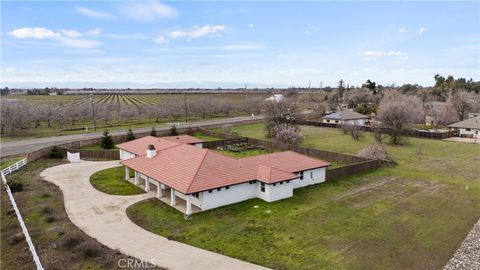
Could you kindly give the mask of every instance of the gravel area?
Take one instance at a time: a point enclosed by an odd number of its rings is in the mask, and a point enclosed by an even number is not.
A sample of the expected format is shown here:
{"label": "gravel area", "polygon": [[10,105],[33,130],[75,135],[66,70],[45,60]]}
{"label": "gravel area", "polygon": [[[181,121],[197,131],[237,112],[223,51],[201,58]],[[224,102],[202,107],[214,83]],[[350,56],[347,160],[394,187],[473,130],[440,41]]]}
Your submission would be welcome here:
{"label": "gravel area", "polygon": [[475,225],[453,257],[447,264],[444,268],[444,270],[460,270],[458,269],[467,270],[480,269],[480,219]]}

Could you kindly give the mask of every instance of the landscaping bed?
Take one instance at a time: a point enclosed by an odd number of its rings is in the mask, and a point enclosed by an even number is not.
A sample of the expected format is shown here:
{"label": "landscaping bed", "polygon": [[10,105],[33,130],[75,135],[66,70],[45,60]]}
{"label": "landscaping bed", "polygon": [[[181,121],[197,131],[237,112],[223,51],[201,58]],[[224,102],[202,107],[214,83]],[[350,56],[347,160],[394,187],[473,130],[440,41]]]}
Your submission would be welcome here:
{"label": "landscaping bed", "polygon": [[[20,171],[8,176],[9,179],[23,184],[23,191],[14,193],[14,197],[23,216],[31,237],[45,269],[121,269],[116,262],[120,259],[126,259],[130,258],[115,250],[110,249],[87,235],[73,224],[69,219],[65,211],[62,193],[58,187],[41,179],[40,172],[46,168],[64,163],[63,160],[40,159],[25,166]],[[34,269],[33,260],[23,237],[19,234],[20,230],[16,216],[12,212],[10,203],[2,187],[1,236],[2,251],[1,256],[1,269]],[[150,269],[160,269],[155,267]]]}
{"label": "landscaping bed", "polygon": [[[448,262],[480,216],[480,146],[426,139],[409,138],[406,146],[385,146],[398,165],[394,167],[383,167],[372,172],[295,190],[292,198],[270,203],[255,199],[195,214],[190,221],[183,220],[181,214],[153,199],[138,203],[127,209],[128,216],[137,224],[157,234],[202,248],[276,269],[441,269]],[[302,127],[305,139],[301,146],[355,155],[367,145],[374,142],[373,135],[367,132],[357,141],[335,129],[330,128]],[[263,125],[234,126],[232,130],[240,135],[264,139]]]}
{"label": "landscaping bed", "polygon": [[[107,169],[97,172],[90,177],[90,183],[98,190],[108,194],[115,195],[134,195],[141,194],[145,193],[145,191],[131,183],[125,180],[125,170],[123,166],[119,166],[121,167],[116,167]],[[130,178],[134,178],[134,171],[129,169]]]}

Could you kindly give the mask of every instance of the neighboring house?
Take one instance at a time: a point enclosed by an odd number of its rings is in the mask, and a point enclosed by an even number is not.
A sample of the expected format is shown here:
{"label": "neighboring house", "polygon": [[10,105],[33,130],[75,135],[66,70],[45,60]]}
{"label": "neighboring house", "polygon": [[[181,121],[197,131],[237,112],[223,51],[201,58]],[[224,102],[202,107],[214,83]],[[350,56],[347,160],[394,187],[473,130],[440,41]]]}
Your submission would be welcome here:
{"label": "neighboring house", "polygon": [[265,101],[275,102],[279,102],[284,101],[285,98],[284,97],[282,94],[273,94],[272,96],[265,99]]}
{"label": "neighboring house", "polygon": [[202,149],[186,144],[177,143],[162,139],[152,137],[146,139],[142,138],[118,145],[119,148],[137,156],[129,159],[122,158],[121,162],[125,167],[125,175],[128,179],[129,169],[135,170],[135,184],[144,183],[145,190],[156,189],[157,197],[178,209],[180,203],[185,214],[189,215],[193,212],[206,210],[254,198],[259,198],[269,202],[292,197],[293,189],[305,186],[324,182],[326,170],[330,163],[289,151],[281,152],[238,159],[207,149]]}
{"label": "neighboring house", "polygon": [[480,116],[480,113],[478,112],[472,112],[468,113],[468,114],[467,118],[471,118],[475,117]]}
{"label": "neighboring house", "polygon": [[480,116],[469,118],[468,119],[449,125],[450,128],[454,130],[459,130],[459,133],[460,137],[476,138],[480,138]]}
{"label": "neighboring house", "polygon": [[123,160],[132,158],[141,155],[145,155],[145,150],[148,145],[152,145],[158,150],[160,150],[180,144],[188,144],[193,145],[199,148],[203,148],[203,140],[189,135],[179,135],[177,136],[173,136],[163,137],[159,138],[151,136],[147,136],[131,141],[127,142],[117,145],[120,150],[120,159]]}
{"label": "neighboring house", "polygon": [[321,118],[323,123],[339,124],[352,125],[363,126],[368,124],[369,122],[369,116],[364,115],[356,112],[352,110],[343,110],[343,111],[332,113],[325,116]]}

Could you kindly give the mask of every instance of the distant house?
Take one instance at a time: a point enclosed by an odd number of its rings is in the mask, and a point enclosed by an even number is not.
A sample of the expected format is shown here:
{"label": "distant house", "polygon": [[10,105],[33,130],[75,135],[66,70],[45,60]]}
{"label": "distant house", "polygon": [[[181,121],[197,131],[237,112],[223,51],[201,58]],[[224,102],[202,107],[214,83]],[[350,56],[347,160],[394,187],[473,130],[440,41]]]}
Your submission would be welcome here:
{"label": "distant house", "polygon": [[254,198],[258,198],[270,202],[292,197],[294,188],[325,182],[326,169],[330,163],[290,151],[279,152],[237,159],[208,149],[203,149],[174,140],[149,136],[117,145],[123,151],[121,164],[125,165],[125,178],[129,179],[129,168],[135,171],[134,184],[144,184],[145,190],[156,190],[157,198],[167,203],[188,215],[193,213],[218,207]]}
{"label": "distant house", "polygon": [[337,124],[342,125],[340,124],[363,126],[368,124],[369,122],[369,116],[364,115],[356,112],[352,110],[343,110],[343,111],[332,113],[325,116],[321,118],[323,123]]}
{"label": "distant house", "polygon": [[450,125],[448,126],[453,130],[459,130],[459,133],[461,137],[474,138],[480,138],[480,116],[476,116]]}
{"label": "distant house", "polygon": [[480,113],[478,112],[469,112],[467,117],[470,118],[471,118],[475,117],[480,116]]}
{"label": "distant house", "polygon": [[285,99],[283,95],[281,94],[273,94],[272,96],[265,99],[265,101],[276,102],[280,102],[284,100]]}

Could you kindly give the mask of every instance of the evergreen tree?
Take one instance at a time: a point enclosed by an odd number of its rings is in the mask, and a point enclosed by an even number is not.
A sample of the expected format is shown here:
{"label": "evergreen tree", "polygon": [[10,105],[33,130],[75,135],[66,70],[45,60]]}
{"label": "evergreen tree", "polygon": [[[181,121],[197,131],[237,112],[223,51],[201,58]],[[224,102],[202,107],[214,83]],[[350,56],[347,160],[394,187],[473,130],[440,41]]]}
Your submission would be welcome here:
{"label": "evergreen tree", "polygon": [[152,127],[150,134],[150,136],[156,137],[157,135],[157,133],[154,127]]}
{"label": "evergreen tree", "polygon": [[135,139],[135,136],[131,128],[129,128],[129,129],[126,136],[126,141],[131,141]]}
{"label": "evergreen tree", "polygon": [[109,130],[105,130],[101,139],[101,145],[103,149],[112,149],[113,147],[113,140],[111,136],[108,131]]}
{"label": "evergreen tree", "polygon": [[175,124],[173,124],[170,129],[170,134],[171,136],[175,136],[178,135],[177,129]]}

